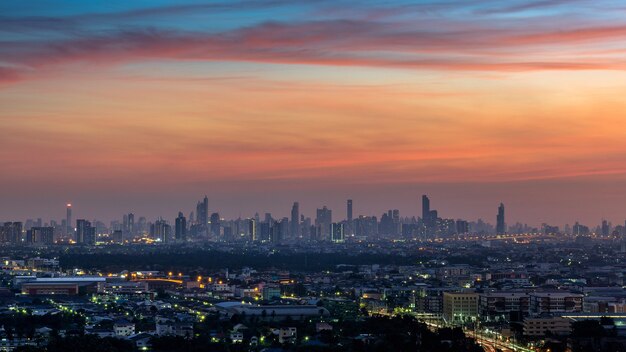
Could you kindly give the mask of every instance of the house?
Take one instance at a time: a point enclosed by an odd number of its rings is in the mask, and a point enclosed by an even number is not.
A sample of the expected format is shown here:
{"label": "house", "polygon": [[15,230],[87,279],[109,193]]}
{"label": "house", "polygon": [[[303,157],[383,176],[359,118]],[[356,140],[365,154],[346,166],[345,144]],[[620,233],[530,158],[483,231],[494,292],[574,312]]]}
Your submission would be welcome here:
{"label": "house", "polygon": [[321,323],[316,323],[316,332],[318,333],[322,331],[332,331],[333,329],[332,325],[328,324],[330,323],[323,322],[319,322]]}
{"label": "house", "polygon": [[151,340],[153,336],[147,333],[143,332],[142,332],[127,337],[128,340],[134,343],[136,347],[140,350],[149,349],[151,346],[150,340]]}
{"label": "house", "polygon": [[193,336],[193,323],[186,323],[169,320],[161,319],[156,324],[156,334],[159,336],[180,336],[190,338]]}
{"label": "house", "polygon": [[130,322],[125,319],[122,319],[118,320],[114,323],[113,328],[115,335],[121,337],[125,337],[130,336],[135,334],[135,324]]}
{"label": "house", "polygon": [[233,344],[234,343],[242,343],[244,338],[244,336],[242,332],[236,331],[232,331],[230,334],[230,338]]}
{"label": "house", "polygon": [[279,343],[295,343],[297,339],[297,329],[294,327],[289,327],[285,328],[281,328],[280,327],[278,336],[279,338]]}

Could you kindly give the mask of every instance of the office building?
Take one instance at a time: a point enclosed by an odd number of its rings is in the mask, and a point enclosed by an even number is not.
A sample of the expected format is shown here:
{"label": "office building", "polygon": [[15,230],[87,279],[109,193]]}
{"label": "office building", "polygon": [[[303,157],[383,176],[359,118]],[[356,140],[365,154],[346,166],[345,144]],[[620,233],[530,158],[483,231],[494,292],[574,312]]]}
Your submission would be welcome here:
{"label": "office building", "polygon": [[70,236],[74,234],[74,230],[75,229],[71,228],[72,224],[72,205],[73,204],[69,203],[66,206],[66,228],[67,226],[65,233],[66,235]]}
{"label": "office building", "polygon": [[443,292],[443,313],[444,319],[448,322],[463,322],[472,321],[476,319],[478,315],[478,299],[479,295],[476,293],[454,292]]}
{"label": "office building", "polygon": [[500,203],[498,209],[496,231],[497,234],[504,234],[506,233],[505,214],[505,209],[503,203]]}
{"label": "office building", "polygon": [[96,229],[92,226],[90,222],[84,219],[77,219],[76,224],[76,234],[75,241],[79,244],[94,245],[96,241]]}
{"label": "office building", "polygon": [[317,209],[315,223],[317,232],[317,236],[319,240],[327,240],[330,238],[330,234],[332,221],[332,211],[325,206],[321,209]]}
{"label": "office building", "polygon": [[292,238],[299,238],[301,235],[300,221],[299,204],[298,202],[294,202],[292,207],[291,214],[290,230],[290,234]]}
{"label": "office building", "polygon": [[340,243],[345,241],[344,227],[344,223],[343,222],[341,223],[332,223],[331,230],[331,241],[333,242]]}
{"label": "office building", "polygon": [[175,239],[178,241],[185,241],[187,236],[187,222],[182,212],[179,212],[177,217],[175,221]]}

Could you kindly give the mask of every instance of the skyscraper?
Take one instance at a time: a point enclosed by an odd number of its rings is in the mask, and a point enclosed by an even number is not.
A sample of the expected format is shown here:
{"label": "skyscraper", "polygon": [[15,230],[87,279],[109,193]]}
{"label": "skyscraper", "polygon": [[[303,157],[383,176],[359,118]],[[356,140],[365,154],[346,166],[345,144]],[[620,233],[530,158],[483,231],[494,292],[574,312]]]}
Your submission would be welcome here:
{"label": "skyscraper", "polygon": [[5,222],[1,228],[0,226],[0,242],[5,243],[17,244],[21,242],[23,226],[22,222]]}
{"label": "skyscraper", "polygon": [[300,237],[300,221],[299,204],[298,202],[294,202],[292,207],[291,214],[290,231],[290,235],[292,238],[296,238]]}
{"label": "skyscraper", "polygon": [[208,198],[206,195],[203,200],[197,204],[196,213],[197,222],[204,230],[207,227],[209,218],[208,211]]}
{"label": "skyscraper", "polygon": [[256,228],[257,220],[254,219],[256,218],[252,218],[250,219],[249,220],[249,231],[250,241],[256,241],[257,239],[257,230]]}
{"label": "skyscraper", "polygon": [[210,229],[211,235],[215,238],[219,237],[221,231],[220,218],[219,213],[212,213],[210,219]]}
{"label": "skyscraper", "polygon": [[422,195],[422,220],[426,223],[430,215],[430,201],[427,195]]}
{"label": "skyscraper", "polygon": [[343,222],[341,223],[332,223],[331,228],[331,241],[337,243],[344,242],[345,238],[344,230],[344,226]]}
{"label": "skyscraper", "polygon": [[179,212],[177,217],[175,221],[175,239],[178,241],[182,241],[186,240],[187,230],[186,218],[184,216],[182,212]]}
{"label": "skyscraper", "polygon": [[352,222],[353,218],[353,203],[352,199],[348,199],[347,202],[347,220],[348,222]]}
{"label": "skyscraper", "polygon": [[503,203],[500,203],[499,207],[498,208],[497,220],[496,231],[497,234],[505,234],[506,232],[505,217],[505,209]]}
{"label": "skyscraper", "polygon": [[76,243],[92,245],[96,243],[96,238],[95,227],[91,226],[91,222],[87,220],[83,219],[77,219],[76,224],[76,237],[75,239]]}
{"label": "skyscraper", "polygon": [[66,228],[67,226],[65,233],[70,236],[74,233],[72,226],[72,204],[70,203],[68,203],[66,207]]}
{"label": "skyscraper", "polygon": [[46,245],[54,243],[54,227],[32,227],[27,233],[26,242],[30,244],[46,244]]}
{"label": "skyscraper", "polygon": [[171,238],[171,227],[164,219],[160,218],[151,226],[150,236],[156,241],[160,241],[165,243],[170,242]]}
{"label": "skyscraper", "polygon": [[325,206],[322,208],[317,210],[316,216],[315,223],[318,233],[319,238],[317,239],[323,240],[327,240],[330,236],[332,220],[332,211]]}

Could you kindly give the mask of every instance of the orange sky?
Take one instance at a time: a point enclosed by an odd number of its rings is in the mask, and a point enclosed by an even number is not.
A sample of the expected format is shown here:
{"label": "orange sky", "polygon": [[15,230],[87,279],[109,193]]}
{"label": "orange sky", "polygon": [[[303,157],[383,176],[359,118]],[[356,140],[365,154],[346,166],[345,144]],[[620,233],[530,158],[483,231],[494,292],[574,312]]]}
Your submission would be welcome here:
{"label": "orange sky", "polygon": [[[523,18],[492,17],[489,25],[442,16],[439,21],[460,32],[420,32],[405,18],[387,17],[383,20],[328,19],[268,22],[260,18],[256,27],[219,28],[220,36],[199,29],[161,28],[121,30],[118,36],[92,29],[77,38],[60,31],[52,43],[22,37],[24,32],[11,27],[26,15],[16,10],[15,22],[0,28],[0,32],[12,33],[14,50],[0,50],[0,158],[2,162],[0,220],[16,217],[60,217],[65,201],[73,201],[86,217],[113,218],[126,211],[173,217],[178,210],[189,211],[196,200],[207,193],[214,207],[229,216],[248,216],[257,210],[286,215],[292,201],[300,201],[306,212],[324,204],[342,208],[346,197],[360,201],[357,213],[372,214],[399,207],[402,215],[419,214],[418,196],[428,192],[443,216],[491,219],[500,200],[508,205],[511,222],[570,224],[579,219],[594,226],[604,216],[618,224],[625,220],[626,174],[626,75],[623,57],[625,25],[597,23],[559,23],[553,28],[545,24],[530,32],[518,24]],[[115,29],[126,28],[126,16],[100,20]],[[552,13],[530,13],[525,16],[538,22]],[[76,14],[50,14],[51,18],[76,20]],[[169,16],[178,21],[191,14],[174,12]],[[345,31],[339,40],[333,39],[333,31]],[[416,39],[412,32],[429,34]],[[423,20],[437,23],[435,15]]]}

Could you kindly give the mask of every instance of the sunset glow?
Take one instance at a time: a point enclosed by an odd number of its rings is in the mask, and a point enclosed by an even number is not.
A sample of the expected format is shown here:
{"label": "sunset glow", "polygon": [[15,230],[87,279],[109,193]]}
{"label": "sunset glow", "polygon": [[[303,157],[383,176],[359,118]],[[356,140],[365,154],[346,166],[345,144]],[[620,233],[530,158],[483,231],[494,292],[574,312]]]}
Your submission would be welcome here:
{"label": "sunset glow", "polygon": [[[406,216],[419,211],[419,195],[427,193],[446,205],[452,216],[493,218],[496,205],[505,201],[516,218],[536,225],[544,221],[575,222],[564,214],[580,214],[580,221],[604,217],[623,222],[626,181],[626,8],[622,1],[306,1],[251,1],[189,2],[5,1],[0,4],[0,156],[1,212],[14,217],[57,209],[60,215],[68,198],[87,219],[94,212],[117,217],[120,203],[143,208],[154,216],[173,211],[204,193],[228,216],[262,207],[284,214],[296,198],[307,211],[328,202],[333,206],[352,196],[362,213],[378,213],[398,203]],[[46,190],[49,199],[37,199],[36,193]]]}

